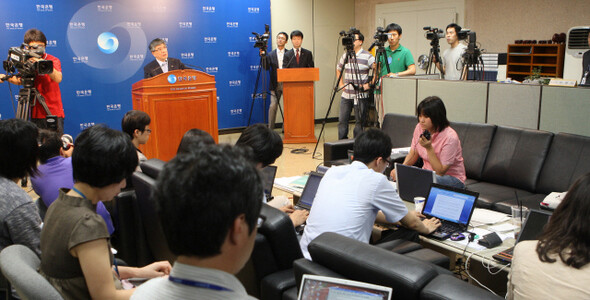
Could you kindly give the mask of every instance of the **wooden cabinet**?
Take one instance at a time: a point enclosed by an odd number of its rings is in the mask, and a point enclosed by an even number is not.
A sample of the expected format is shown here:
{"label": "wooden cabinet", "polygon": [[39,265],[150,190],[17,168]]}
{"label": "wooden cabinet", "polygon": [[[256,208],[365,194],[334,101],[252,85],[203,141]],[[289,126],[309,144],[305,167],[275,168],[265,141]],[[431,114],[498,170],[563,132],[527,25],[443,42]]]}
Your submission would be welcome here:
{"label": "wooden cabinet", "polygon": [[545,77],[556,77],[561,78],[563,75],[563,68],[565,44],[513,44],[508,46],[507,63],[507,72],[506,76],[518,81],[522,81],[526,77],[532,75],[533,69],[540,68],[540,76]]}

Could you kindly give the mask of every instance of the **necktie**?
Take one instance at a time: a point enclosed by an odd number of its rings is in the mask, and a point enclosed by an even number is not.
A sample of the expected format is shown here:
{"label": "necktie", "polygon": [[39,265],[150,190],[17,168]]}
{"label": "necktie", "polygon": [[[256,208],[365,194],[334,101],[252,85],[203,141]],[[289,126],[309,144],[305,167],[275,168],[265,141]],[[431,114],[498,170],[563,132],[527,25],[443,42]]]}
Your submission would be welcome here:
{"label": "necktie", "polygon": [[299,50],[298,48],[296,51],[296,61],[298,65],[300,60]]}

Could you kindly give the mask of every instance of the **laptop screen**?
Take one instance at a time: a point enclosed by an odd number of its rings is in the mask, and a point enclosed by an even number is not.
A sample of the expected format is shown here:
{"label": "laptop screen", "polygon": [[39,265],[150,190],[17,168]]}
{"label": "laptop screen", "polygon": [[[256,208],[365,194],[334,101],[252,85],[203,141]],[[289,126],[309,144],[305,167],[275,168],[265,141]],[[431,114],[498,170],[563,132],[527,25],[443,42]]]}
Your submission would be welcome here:
{"label": "laptop screen", "polygon": [[395,165],[398,193],[401,199],[412,202],[415,197],[419,196],[422,197],[427,197],[431,183],[435,183],[435,175],[434,171],[396,163]]}
{"label": "laptop screen", "polygon": [[298,204],[306,207],[311,208],[313,202],[318,188],[322,178],[323,174],[315,172],[310,172],[309,176],[300,198]]}
{"label": "laptop screen", "polygon": [[424,205],[423,214],[429,216],[467,226],[468,225],[472,214],[475,207],[475,203],[479,195],[478,193],[462,189],[458,189],[437,184],[432,184],[429,195],[427,197]]}
{"label": "laptop screen", "polygon": [[267,197],[267,199],[270,199],[274,182],[275,176],[276,176],[277,166],[272,166],[270,165],[262,169],[262,178],[264,193]]}
{"label": "laptop screen", "polygon": [[532,240],[537,240],[539,236],[542,232],[544,227],[548,222],[552,213],[538,210],[531,210],[528,216],[523,225],[521,233],[519,234],[517,243],[521,241]]}
{"label": "laptop screen", "polygon": [[321,300],[337,299],[356,300],[387,300],[391,299],[392,293],[392,289],[388,287],[349,280],[322,276],[318,276],[305,274],[303,277],[298,298],[300,300],[314,299]]}

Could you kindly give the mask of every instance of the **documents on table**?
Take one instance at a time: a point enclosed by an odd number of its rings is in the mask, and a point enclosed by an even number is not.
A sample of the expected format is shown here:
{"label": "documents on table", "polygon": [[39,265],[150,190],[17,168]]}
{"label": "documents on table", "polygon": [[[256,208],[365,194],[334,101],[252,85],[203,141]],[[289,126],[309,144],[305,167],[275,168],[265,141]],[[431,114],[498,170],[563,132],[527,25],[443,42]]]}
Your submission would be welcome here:
{"label": "documents on table", "polygon": [[479,208],[475,208],[471,218],[471,225],[475,227],[483,225],[488,225],[495,224],[506,221],[510,218],[507,214],[486,209]]}
{"label": "documents on table", "polygon": [[287,177],[275,178],[274,185],[281,189],[291,193],[298,193],[300,194],[302,192],[306,182],[307,182],[308,176],[309,175],[305,175],[301,176],[297,176]]}

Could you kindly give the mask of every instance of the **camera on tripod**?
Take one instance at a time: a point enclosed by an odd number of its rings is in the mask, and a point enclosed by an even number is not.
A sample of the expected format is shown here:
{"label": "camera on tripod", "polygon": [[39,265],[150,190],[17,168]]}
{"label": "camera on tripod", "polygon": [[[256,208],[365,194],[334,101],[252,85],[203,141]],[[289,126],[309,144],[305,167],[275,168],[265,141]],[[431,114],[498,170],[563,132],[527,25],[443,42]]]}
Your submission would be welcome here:
{"label": "camera on tripod", "polygon": [[384,29],[383,27],[377,27],[376,30],[374,37],[374,41],[372,45],[370,46],[369,51],[371,51],[376,45],[379,49],[380,47],[384,47],[386,41],[387,43],[389,36],[389,35]]}
{"label": "camera on tripod", "polygon": [[[3,63],[4,70],[5,70],[9,73],[13,74],[18,70],[19,74],[16,76],[27,78],[31,78],[37,75],[51,74],[53,71],[53,62],[49,60],[46,60],[41,59],[45,52],[45,47],[39,47],[31,49],[26,49],[27,45],[24,44],[19,47],[11,47],[8,52],[8,57]],[[42,60],[35,61],[31,60],[31,58],[38,58]]]}
{"label": "camera on tripod", "polygon": [[353,49],[354,45],[355,35],[360,33],[360,31],[354,27],[351,27],[349,31],[348,32],[344,31],[344,30],[339,33],[342,38],[342,46],[346,47],[349,50]]}
{"label": "camera on tripod", "polygon": [[270,32],[269,31],[269,25],[265,23],[265,30],[264,34],[259,34],[255,32],[251,32],[255,37],[256,41],[253,47],[258,48],[264,51],[266,50]]}
{"label": "camera on tripod", "polygon": [[425,27],[423,27],[423,30],[427,31],[426,32],[426,38],[433,41],[436,40],[438,41],[438,39],[446,37],[445,36],[445,32],[440,29],[436,28],[432,28],[429,26]]}

